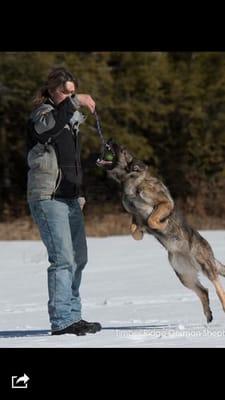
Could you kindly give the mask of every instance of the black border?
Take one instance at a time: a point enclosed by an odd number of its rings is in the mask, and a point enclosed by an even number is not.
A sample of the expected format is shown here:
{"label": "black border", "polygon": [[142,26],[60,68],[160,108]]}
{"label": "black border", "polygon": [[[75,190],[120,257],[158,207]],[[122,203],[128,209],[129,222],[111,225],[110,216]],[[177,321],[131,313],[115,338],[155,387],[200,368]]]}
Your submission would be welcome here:
{"label": "black border", "polygon": [[[201,349],[185,348],[181,349],[159,348],[90,348],[64,349],[60,348],[54,349],[30,349],[1,349],[0,354],[1,359],[0,380],[0,394],[4,391],[8,393],[32,393],[45,395],[48,390],[50,394],[64,394],[63,398],[67,398],[66,394],[70,393],[71,398],[78,398],[78,391],[86,399],[90,393],[93,398],[98,398],[100,394],[105,398],[115,396],[120,399],[123,389],[127,399],[129,390],[132,394],[135,388],[140,391],[145,387],[148,391],[145,395],[151,398],[154,390],[158,393],[157,397],[165,391],[167,397],[172,394],[179,393],[179,385],[185,385],[180,393],[181,397],[193,388],[194,383],[201,383],[201,387],[210,389],[210,385],[213,381],[213,373],[217,373],[217,378],[222,375],[219,371],[218,360],[223,359],[225,349]],[[25,373],[30,379],[27,389],[11,389],[11,376],[15,375],[20,376]]]}
{"label": "black border", "polygon": [[[165,390],[167,396],[176,394],[178,385],[184,383],[183,391],[179,395],[191,393],[193,397],[192,384],[197,382],[209,389],[213,381],[213,370],[220,378],[223,367],[219,373],[218,361],[224,359],[225,349],[199,348],[162,348],[10,348],[0,350],[0,392],[19,393],[12,390],[10,386],[12,375],[22,375],[26,373],[31,379],[27,390],[22,394],[32,392],[45,395],[48,388],[51,394],[62,392],[65,398],[71,393],[70,397],[76,398],[79,390],[86,399],[88,388],[92,397],[97,398],[101,394],[105,398],[112,396],[120,398],[124,389],[127,399],[129,390],[137,389],[141,393],[142,389],[146,387],[148,397],[152,397],[154,388],[161,396]],[[172,18],[163,5],[160,13],[155,13],[151,6],[148,11],[146,6],[140,10],[141,6],[136,3],[136,14],[132,16],[128,3],[126,17],[121,12],[121,8],[116,4],[108,10],[108,18],[99,14],[97,19],[86,3],[86,16],[75,14],[81,12],[77,9],[71,12],[75,16],[71,23],[67,24],[62,13],[58,20],[65,23],[58,30],[52,29],[51,23],[46,16],[44,23],[29,16],[19,17],[16,22],[10,23],[6,20],[7,26],[1,25],[1,38],[0,51],[137,51],[225,51],[225,45],[222,16],[215,16],[212,9],[210,18],[206,18],[204,9],[200,15],[195,9],[184,10],[181,16]],[[12,35],[8,34],[12,29]],[[201,382],[201,374],[204,375]]]}

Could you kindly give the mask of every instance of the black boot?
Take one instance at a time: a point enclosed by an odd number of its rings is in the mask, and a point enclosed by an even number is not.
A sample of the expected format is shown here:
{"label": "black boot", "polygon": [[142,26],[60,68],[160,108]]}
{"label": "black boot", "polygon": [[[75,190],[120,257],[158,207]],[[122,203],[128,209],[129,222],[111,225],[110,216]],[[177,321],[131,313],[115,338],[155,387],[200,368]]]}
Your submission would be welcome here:
{"label": "black boot", "polygon": [[84,327],[85,328],[87,329],[87,333],[95,333],[101,330],[102,328],[101,324],[97,322],[89,322],[84,320],[80,320],[82,321],[79,321]]}
{"label": "black boot", "polygon": [[69,326],[63,329],[55,331],[52,331],[52,335],[58,335],[69,334],[73,334],[79,336],[83,336],[87,333],[87,329],[80,322],[76,322]]}
{"label": "black boot", "polygon": [[61,330],[53,331],[52,330],[52,335],[53,335],[74,334],[78,336],[83,336],[87,333],[96,333],[96,332],[101,330],[101,325],[98,323],[90,323],[86,321],[82,320],[81,320],[77,322],[76,322],[69,326]]}

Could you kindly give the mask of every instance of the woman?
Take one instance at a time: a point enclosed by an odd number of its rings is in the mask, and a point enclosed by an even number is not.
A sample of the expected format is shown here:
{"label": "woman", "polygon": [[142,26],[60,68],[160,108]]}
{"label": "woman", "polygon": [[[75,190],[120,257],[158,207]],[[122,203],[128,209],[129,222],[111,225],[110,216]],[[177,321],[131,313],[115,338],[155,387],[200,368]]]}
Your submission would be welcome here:
{"label": "woman", "polygon": [[48,290],[49,294],[48,309],[52,335],[67,334],[84,335],[88,333],[95,333],[101,329],[101,324],[84,321],[81,317],[81,302],[79,291],[83,269],[87,262],[87,247],[82,210],[85,200],[82,190],[82,174],[80,158],[79,126],[86,118],[77,110],[82,106],[86,107],[93,113],[95,109],[95,103],[91,96],[84,94],[75,94],[78,86],[77,80],[64,68],[54,68],[50,73],[45,84],[38,92],[34,100],[34,108],[28,121],[28,153],[27,158],[28,166],[27,197],[32,217],[38,226],[42,240],[47,249],[50,265],[48,269]]}

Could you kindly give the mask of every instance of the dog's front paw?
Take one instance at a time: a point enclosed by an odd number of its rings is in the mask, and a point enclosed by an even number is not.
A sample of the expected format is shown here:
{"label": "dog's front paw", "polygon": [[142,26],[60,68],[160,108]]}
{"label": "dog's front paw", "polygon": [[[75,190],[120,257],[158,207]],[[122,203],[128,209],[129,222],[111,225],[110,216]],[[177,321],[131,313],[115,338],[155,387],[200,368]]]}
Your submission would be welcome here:
{"label": "dog's front paw", "polygon": [[130,228],[131,233],[132,237],[136,240],[142,240],[144,234],[142,230],[135,224],[132,224]]}
{"label": "dog's front paw", "polygon": [[167,220],[164,222],[162,222],[154,220],[151,219],[151,216],[150,216],[147,221],[148,226],[152,229],[154,230],[158,230],[162,231],[165,230],[168,225],[168,220]]}

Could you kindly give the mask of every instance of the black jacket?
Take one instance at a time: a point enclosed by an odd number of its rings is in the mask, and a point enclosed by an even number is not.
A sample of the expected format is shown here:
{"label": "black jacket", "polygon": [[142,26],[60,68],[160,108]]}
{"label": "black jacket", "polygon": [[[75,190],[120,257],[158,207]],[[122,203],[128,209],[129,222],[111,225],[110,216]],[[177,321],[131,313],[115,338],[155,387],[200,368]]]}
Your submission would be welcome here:
{"label": "black jacket", "polygon": [[54,146],[60,171],[56,190],[54,197],[72,198],[84,195],[82,187],[82,172],[80,156],[79,124],[85,120],[84,116],[78,111],[76,111],[79,106],[77,100],[70,97],[68,97],[57,106],[56,106],[50,98],[44,103],[33,111],[30,116],[28,123],[28,135],[27,139],[28,151],[39,142],[42,144],[50,144]]}

